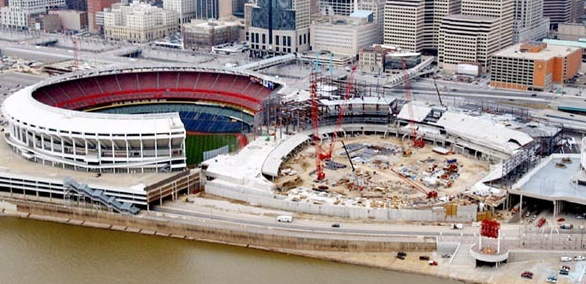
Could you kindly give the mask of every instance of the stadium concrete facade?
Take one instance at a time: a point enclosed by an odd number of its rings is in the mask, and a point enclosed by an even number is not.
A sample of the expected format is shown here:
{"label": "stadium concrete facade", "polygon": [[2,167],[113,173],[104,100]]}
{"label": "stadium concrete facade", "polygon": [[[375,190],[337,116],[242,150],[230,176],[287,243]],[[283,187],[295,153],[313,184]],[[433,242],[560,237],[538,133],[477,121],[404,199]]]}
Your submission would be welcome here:
{"label": "stadium concrete facade", "polygon": [[[5,136],[6,141],[14,151],[26,159],[53,166],[77,170],[101,172],[121,172],[125,173],[181,171],[186,168],[186,154],[185,139],[187,131],[200,131],[198,124],[191,123],[198,118],[184,108],[188,105],[198,107],[199,112],[207,105],[224,111],[215,111],[214,119],[219,125],[219,131],[236,128],[223,125],[231,123],[250,130],[261,120],[254,115],[261,115],[262,103],[278,85],[256,76],[237,72],[188,67],[146,67],[122,67],[67,74],[51,78],[18,91],[7,99],[1,108],[7,122]],[[141,113],[125,114],[95,113],[101,109],[137,106],[165,106],[149,114],[147,109]]]}

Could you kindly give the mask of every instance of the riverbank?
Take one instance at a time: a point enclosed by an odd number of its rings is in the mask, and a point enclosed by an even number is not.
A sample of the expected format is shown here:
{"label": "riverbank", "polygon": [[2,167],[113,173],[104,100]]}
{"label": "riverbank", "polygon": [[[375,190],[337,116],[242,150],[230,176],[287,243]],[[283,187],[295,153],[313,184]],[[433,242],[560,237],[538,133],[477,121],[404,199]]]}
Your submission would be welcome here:
{"label": "riverbank", "polygon": [[[521,271],[530,270],[536,272],[536,279],[545,279],[545,273],[551,270],[555,270],[559,260],[558,256],[542,257],[538,262],[534,260],[525,260],[517,257],[519,261],[508,263],[499,268],[475,268],[466,248],[461,248],[449,259],[442,259],[436,243],[416,241],[406,242],[408,238],[403,237],[399,240],[360,240],[357,235],[344,242],[330,236],[298,237],[290,237],[268,230],[252,232],[237,224],[210,224],[214,220],[198,220],[188,217],[175,216],[158,212],[149,212],[136,216],[121,215],[102,211],[72,207],[50,205],[27,201],[13,201],[17,206],[2,209],[2,215],[21,218],[27,218],[73,225],[167,237],[210,242],[277,252],[357,265],[380,268],[403,272],[437,277],[461,281],[468,283],[527,283],[526,279],[520,277]],[[439,266],[429,266],[427,261],[419,261],[419,255],[427,255],[438,262]],[[406,251],[408,255],[404,261],[395,257],[397,251]],[[560,279],[559,283],[580,283],[567,279]],[[374,249],[376,242],[381,249]]]}

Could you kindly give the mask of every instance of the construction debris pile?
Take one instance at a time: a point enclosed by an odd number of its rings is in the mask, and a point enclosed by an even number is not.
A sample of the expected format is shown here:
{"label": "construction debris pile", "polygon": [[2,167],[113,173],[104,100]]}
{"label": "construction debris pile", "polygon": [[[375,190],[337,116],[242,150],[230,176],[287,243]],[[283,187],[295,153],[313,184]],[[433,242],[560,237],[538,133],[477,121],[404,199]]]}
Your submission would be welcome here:
{"label": "construction debris pile", "polygon": [[284,163],[280,176],[276,182],[279,188],[280,194],[287,195],[286,199],[297,202],[306,202],[314,204],[325,204],[377,208],[425,208],[449,202],[455,202],[464,190],[487,172],[488,165],[472,158],[454,154],[448,156],[432,151],[433,147],[429,145],[412,152],[412,156],[404,157],[400,139],[390,138],[355,137],[346,139],[346,151],[341,147],[336,147],[330,159],[323,161],[323,166],[327,171],[325,180],[317,180],[315,171],[312,165],[314,154],[308,149]]}

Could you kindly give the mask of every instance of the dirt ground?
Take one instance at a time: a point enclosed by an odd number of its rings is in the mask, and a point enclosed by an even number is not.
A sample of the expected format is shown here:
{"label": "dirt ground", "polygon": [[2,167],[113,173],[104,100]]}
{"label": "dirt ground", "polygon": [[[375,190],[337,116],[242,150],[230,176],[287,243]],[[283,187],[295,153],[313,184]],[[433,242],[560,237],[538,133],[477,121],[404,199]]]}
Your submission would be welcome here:
{"label": "dirt ground", "polygon": [[[454,154],[443,155],[432,151],[434,146],[427,144],[422,148],[415,148],[412,141],[404,141],[405,149],[411,148],[413,154],[408,157],[403,157],[400,139],[394,137],[384,138],[378,135],[350,137],[342,139],[348,148],[350,156],[356,169],[354,174],[341,142],[335,142],[331,157],[338,167],[345,166],[334,170],[324,165],[325,180],[316,181],[315,146],[309,146],[283,164],[281,173],[275,182],[283,194],[292,194],[298,187],[325,193],[331,196],[369,200],[370,207],[392,207],[396,208],[427,203],[427,193],[434,191],[438,193],[437,200],[446,201],[454,198],[474,184],[488,173],[489,163],[470,157]],[[329,141],[322,144],[322,153],[329,152]],[[303,200],[303,194],[299,197]]]}

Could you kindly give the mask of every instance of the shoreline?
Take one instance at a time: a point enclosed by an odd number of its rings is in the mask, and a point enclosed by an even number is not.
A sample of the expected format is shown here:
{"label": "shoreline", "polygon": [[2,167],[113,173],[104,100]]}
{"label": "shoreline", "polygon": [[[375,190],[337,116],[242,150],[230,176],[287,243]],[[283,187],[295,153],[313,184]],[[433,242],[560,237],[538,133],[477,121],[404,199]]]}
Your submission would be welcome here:
{"label": "shoreline", "polygon": [[[348,264],[418,275],[440,278],[463,283],[476,283],[480,284],[499,283],[524,283],[515,269],[528,269],[532,266],[536,266],[536,260],[520,261],[504,264],[496,273],[495,268],[476,268],[465,250],[457,256],[453,255],[448,261],[437,258],[439,266],[429,266],[426,261],[418,260],[419,255],[436,255],[437,246],[434,242],[435,250],[428,246],[415,250],[403,249],[399,250],[409,253],[406,260],[400,260],[396,258],[396,250],[390,250],[391,246],[385,246],[386,250],[379,251],[373,250],[359,250],[369,246],[345,246],[337,242],[337,246],[328,247],[322,243],[310,245],[304,244],[298,248],[286,247],[289,243],[285,243],[285,247],[279,247],[281,237],[264,234],[271,242],[264,242],[257,239],[260,235],[249,234],[247,238],[242,238],[242,234],[247,235],[244,231],[237,232],[239,226],[234,224],[229,228],[210,230],[209,226],[206,231],[203,223],[186,226],[180,218],[172,217],[156,212],[133,216],[80,208],[41,204],[32,201],[14,200],[0,202],[0,217],[21,218],[101,229],[191,240],[253,249],[274,252]],[[542,265],[556,266],[560,257],[552,257],[551,261],[544,255],[548,252],[543,252],[546,262],[540,261]],[[311,239],[294,237],[300,243],[318,241],[318,238]],[[452,264],[456,257],[464,258],[458,260],[458,264]],[[233,234],[230,238],[226,238],[228,230]],[[563,281],[559,283],[574,283]],[[14,207],[4,205],[8,203]],[[174,227],[178,231],[171,231]]]}

